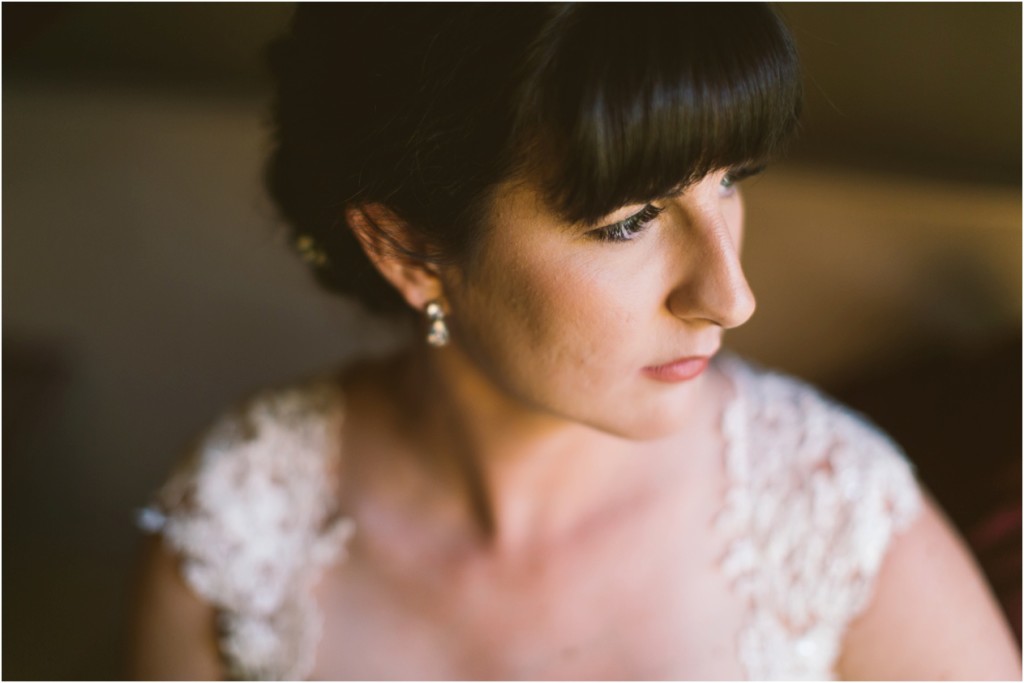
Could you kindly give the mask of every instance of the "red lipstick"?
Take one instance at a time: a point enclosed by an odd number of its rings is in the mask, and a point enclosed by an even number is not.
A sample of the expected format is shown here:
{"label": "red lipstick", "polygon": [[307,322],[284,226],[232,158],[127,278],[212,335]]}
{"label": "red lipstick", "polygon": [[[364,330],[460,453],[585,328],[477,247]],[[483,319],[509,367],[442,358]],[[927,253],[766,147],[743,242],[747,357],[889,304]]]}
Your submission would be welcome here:
{"label": "red lipstick", "polygon": [[670,383],[686,381],[696,378],[707,368],[710,358],[706,356],[698,356],[678,359],[664,365],[645,367],[642,371],[646,376],[659,381]]}

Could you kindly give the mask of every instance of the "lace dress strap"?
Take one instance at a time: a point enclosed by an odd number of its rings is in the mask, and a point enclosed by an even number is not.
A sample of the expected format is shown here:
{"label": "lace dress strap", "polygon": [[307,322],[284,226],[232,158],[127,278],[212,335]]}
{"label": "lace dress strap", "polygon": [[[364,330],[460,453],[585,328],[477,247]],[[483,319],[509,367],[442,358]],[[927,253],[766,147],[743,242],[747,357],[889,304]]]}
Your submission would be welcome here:
{"label": "lace dress strap", "polygon": [[338,513],[336,487],[342,398],[336,383],[326,379],[282,390],[262,392],[216,422],[139,517],[139,524],[147,531],[159,532],[180,558],[183,577],[193,590],[217,608],[221,650],[229,676],[239,679],[301,679],[311,672],[323,622],[310,590],[322,569],[339,558],[353,529],[351,521]]}
{"label": "lace dress strap", "polygon": [[749,608],[748,619],[739,636],[739,655],[751,680],[832,679],[847,624],[867,607],[876,577],[893,534],[909,526],[920,508],[920,494],[911,466],[896,445],[864,418],[830,400],[811,387],[792,378],[759,370],[736,358],[724,358],[721,366],[732,381],[737,395],[722,417],[727,446],[726,465],[730,482],[718,526],[732,539],[720,566],[736,592]]}

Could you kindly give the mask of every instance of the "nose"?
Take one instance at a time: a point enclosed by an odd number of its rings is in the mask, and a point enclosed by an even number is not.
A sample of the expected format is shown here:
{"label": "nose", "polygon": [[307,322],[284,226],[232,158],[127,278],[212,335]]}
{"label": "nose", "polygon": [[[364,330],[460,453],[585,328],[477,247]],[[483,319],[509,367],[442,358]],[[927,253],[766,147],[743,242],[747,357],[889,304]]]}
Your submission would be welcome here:
{"label": "nose", "polygon": [[733,230],[715,206],[691,206],[685,213],[688,222],[684,237],[683,252],[686,256],[683,275],[668,296],[668,308],[676,317],[690,322],[706,321],[727,329],[738,327],[752,316],[756,307],[754,295],[744,275],[740,261],[740,225],[735,225]]}

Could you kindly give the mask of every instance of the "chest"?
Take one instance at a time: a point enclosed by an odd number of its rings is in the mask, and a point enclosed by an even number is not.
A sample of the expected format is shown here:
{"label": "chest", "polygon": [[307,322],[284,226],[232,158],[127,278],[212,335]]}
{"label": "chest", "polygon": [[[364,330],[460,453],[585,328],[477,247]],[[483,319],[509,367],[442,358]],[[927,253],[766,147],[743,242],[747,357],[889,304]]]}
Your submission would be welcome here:
{"label": "chest", "polygon": [[636,524],[607,527],[572,548],[507,562],[443,562],[425,555],[417,570],[381,562],[372,544],[354,539],[351,556],[325,575],[314,593],[325,620],[312,678],[323,679],[736,679],[745,676],[738,662],[736,638],[746,613],[717,569],[724,543],[712,531],[709,518],[688,511],[688,522],[672,519],[672,515],[647,517]]}

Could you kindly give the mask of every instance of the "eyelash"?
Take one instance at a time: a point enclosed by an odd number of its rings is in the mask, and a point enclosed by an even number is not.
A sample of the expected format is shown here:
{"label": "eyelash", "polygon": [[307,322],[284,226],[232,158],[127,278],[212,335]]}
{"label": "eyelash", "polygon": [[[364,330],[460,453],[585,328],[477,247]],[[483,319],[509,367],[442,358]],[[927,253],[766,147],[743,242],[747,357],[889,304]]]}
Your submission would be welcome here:
{"label": "eyelash", "polygon": [[[623,220],[608,226],[593,231],[589,234],[594,238],[601,241],[622,242],[629,241],[633,239],[648,227],[649,223],[665,209],[648,204],[637,213]],[[763,170],[765,166],[745,167],[731,170],[723,177],[722,184],[723,190],[730,193],[735,191],[735,187],[740,181],[758,174]]]}
{"label": "eyelash", "polygon": [[631,240],[644,230],[653,219],[665,209],[648,204],[637,213],[623,220],[608,226],[595,230],[590,233],[594,238],[603,241],[623,242]]}

